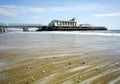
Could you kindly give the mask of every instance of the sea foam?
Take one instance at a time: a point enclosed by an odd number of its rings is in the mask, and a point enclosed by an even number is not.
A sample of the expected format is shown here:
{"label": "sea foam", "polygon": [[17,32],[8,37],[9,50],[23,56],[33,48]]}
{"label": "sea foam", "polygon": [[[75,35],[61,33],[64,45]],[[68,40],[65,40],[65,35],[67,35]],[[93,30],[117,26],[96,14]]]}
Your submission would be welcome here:
{"label": "sea foam", "polygon": [[70,34],[75,35],[88,35],[101,36],[107,36],[120,37],[120,34],[116,33],[106,33],[102,32],[104,33],[100,32],[81,32],[75,31],[71,32],[63,31],[65,32],[59,31],[51,31],[53,32],[49,32],[49,34],[68,34],[72,35]]}

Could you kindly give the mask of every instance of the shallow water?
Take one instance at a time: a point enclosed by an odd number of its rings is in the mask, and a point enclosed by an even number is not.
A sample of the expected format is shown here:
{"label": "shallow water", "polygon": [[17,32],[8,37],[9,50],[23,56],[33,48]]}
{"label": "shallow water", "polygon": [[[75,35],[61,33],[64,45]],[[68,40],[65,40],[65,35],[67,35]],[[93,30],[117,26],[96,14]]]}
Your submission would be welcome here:
{"label": "shallow water", "polygon": [[110,84],[113,82],[117,84],[119,84],[120,82],[120,52],[119,53],[120,47],[120,37],[118,36],[102,36],[85,34],[78,34],[67,32],[35,32],[17,33],[14,32],[10,33],[0,34],[0,81],[3,84],[9,83],[14,84],[49,84],[78,84],[76,83],[83,84],[89,84],[87,83],[94,84]]}

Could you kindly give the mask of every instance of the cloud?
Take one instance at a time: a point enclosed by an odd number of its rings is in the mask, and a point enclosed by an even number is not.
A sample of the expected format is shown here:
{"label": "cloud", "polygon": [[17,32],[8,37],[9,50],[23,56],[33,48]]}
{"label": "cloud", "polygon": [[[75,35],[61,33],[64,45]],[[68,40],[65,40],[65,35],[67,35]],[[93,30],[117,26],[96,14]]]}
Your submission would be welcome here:
{"label": "cloud", "polygon": [[18,8],[16,6],[10,5],[0,5],[0,8]]}
{"label": "cloud", "polygon": [[39,16],[34,16],[33,18],[37,19],[41,19],[43,17]]}
{"label": "cloud", "polygon": [[58,12],[71,11],[80,11],[85,10],[83,11],[88,10],[94,10],[102,8],[101,7],[97,5],[99,4],[90,4],[88,5],[74,6],[70,5],[72,6],[68,5],[70,6],[62,6],[50,7],[46,7],[40,8],[42,7],[34,8],[30,8],[31,12],[39,12],[37,13],[42,12]]}
{"label": "cloud", "polygon": [[95,14],[92,16],[99,17],[109,17],[120,16],[120,13],[105,13],[103,14]]}
{"label": "cloud", "polygon": [[19,7],[12,5],[0,5],[0,18],[5,17],[14,17],[18,15],[27,13],[29,11],[28,8]]}
{"label": "cloud", "polygon": [[16,15],[15,13],[11,13],[6,10],[0,8],[0,17],[12,17]]}
{"label": "cloud", "polygon": [[18,8],[16,6],[12,5],[0,5],[0,18],[5,17],[13,17],[17,15]]}
{"label": "cloud", "polygon": [[11,17],[18,16],[22,15],[20,16],[25,15],[23,16],[27,15],[26,16],[28,15],[37,14],[43,13],[54,12],[66,12],[71,11],[69,12],[80,11],[84,11],[82,12],[89,10],[94,10],[102,8],[98,5],[100,4],[88,4],[86,5],[81,5],[71,6],[73,5],[63,6],[49,7],[20,7],[12,5],[0,5],[0,15],[1,19],[3,17]]}
{"label": "cloud", "polygon": [[47,10],[43,8],[30,8],[30,11],[33,12],[37,13],[41,12],[45,12]]}

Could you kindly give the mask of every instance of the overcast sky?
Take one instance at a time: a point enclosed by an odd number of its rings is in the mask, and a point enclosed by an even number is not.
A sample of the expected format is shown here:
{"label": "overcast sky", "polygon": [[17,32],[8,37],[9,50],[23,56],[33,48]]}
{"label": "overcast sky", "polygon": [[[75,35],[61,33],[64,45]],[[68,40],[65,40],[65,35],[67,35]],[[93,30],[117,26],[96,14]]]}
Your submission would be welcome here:
{"label": "overcast sky", "polygon": [[109,28],[110,29],[120,29],[120,0],[0,0],[0,23],[34,23],[47,25],[50,21],[54,19],[65,20],[69,20],[75,17],[78,19],[80,24],[83,24],[88,23],[94,25],[105,26]]}

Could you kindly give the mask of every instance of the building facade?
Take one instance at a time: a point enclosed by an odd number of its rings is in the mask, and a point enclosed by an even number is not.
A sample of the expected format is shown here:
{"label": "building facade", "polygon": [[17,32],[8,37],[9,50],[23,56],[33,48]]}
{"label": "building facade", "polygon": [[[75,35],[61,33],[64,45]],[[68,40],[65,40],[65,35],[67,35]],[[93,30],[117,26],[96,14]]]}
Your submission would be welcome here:
{"label": "building facade", "polygon": [[74,18],[68,21],[56,20],[52,20],[49,24],[49,26],[60,26],[73,27],[71,26],[75,27],[79,25],[77,20],[78,19]]}

